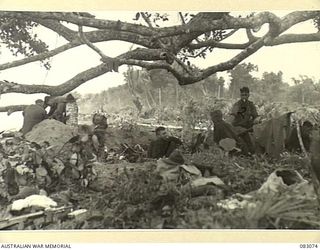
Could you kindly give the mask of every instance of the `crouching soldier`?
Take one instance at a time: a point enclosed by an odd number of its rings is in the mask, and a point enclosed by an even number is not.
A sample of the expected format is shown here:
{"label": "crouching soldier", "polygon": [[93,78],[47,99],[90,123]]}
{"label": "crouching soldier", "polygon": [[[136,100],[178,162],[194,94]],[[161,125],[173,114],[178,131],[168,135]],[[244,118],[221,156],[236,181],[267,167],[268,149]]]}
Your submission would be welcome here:
{"label": "crouching soldier", "polygon": [[182,144],[181,140],[175,137],[171,136],[168,135],[166,130],[165,127],[158,127],[155,131],[157,139],[151,142],[148,151],[148,158],[152,158],[157,159],[164,157],[169,157],[170,154]]}

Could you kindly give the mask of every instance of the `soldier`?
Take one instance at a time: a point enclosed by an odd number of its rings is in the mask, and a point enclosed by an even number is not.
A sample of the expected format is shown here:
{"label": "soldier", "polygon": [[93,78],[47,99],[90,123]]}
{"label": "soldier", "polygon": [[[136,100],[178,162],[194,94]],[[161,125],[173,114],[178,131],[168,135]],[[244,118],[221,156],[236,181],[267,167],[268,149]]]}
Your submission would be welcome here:
{"label": "soldier", "polygon": [[23,112],[23,118],[24,116],[23,122],[23,126],[21,130],[22,134],[24,135],[30,131],[31,131],[34,126],[42,121],[46,118],[46,112],[44,108],[44,104],[43,100],[39,99],[33,104],[28,106],[27,106]]}
{"label": "soldier", "polygon": [[[306,150],[308,151],[310,150],[311,140],[311,135],[313,128],[313,124],[309,121],[305,121],[301,127],[300,125],[301,136],[303,144]],[[288,139],[286,140],[285,145],[287,150],[293,152],[301,152],[301,148],[298,137],[297,132],[297,127],[293,128],[289,135]]]}
{"label": "soldier", "polygon": [[[221,111],[222,110],[212,110],[214,111],[210,112],[211,119],[214,124],[213,140],[218,146],[220,141],[227,138],[234,139],[238,148],[241,149],[241,154],[247,155],[246,154],[248,153],[248,149],[246,144],[241,137],[237,135],[235,128],[230,124],[223,120],[223,115]],[[207,143],[210,142],[210,138],[207,142]]]}
{"label": "soldier", "polygon": [[254,147],[249,134],[250,129],[252,129],[255,120],[258,116],[258,114],[255,106],[253,102],[249,101],[250,92],[248,87],[244,87],[240,89],[240,95],[241,99],[234,104],[232,108],[231,114],[233,117],[232,125],[237,129],[237,126],[240,130],[241,128],[240,136],[245,142],[247,144],[250,154],[254,153]]}
{"label": "soldier", "polygon": [[50,119],[54,119],[64,123],[66,123],[66,97],[62,96],[46,96],[44,100],[45,104],[45,107],[49,106],[50,108],[50,109],[48,113],[48,118]]}
{"label": "soldier", "polygon": [[108,128],[107,116],[102,113],[95,113],[93,116],[92,121],[94,128],[93,133],[97,139],[96,148],[96,150],[99,162],[100,161],[105,161],[106,156],[105,153],[105,142],[106,138],[105,137],[106,133],[106,129]]}
{"label": "soldier", "polygon": [[165,127],[159,126],[155,131],[157,139],[151,142],[151,143],[148,150],[148,157],[158,159],[164,157],[169,157],[170,154],[182,144],[181,140],[175,137],[171,136],[168,135],[166,130]]}

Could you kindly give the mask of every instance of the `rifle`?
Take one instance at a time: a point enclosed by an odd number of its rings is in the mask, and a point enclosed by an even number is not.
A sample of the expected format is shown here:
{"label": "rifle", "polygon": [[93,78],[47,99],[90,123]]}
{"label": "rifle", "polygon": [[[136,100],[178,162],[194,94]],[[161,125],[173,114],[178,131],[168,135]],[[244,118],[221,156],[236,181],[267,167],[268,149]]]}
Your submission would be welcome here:
{"label": "rifle", "polygon": [[7,228],[14,225],[27,222],[27,220],[32,219],[34,219],[42,217],[44,222],[45,221],[52,221],[53,216],[57,216],[60,217],[71,211],[72,207],[73,206],[61,206],[63,207],[55,208],[49,208],[43,211],[40,211],[23,215],[5,219],[0,220],[0,230],[3,229]]}

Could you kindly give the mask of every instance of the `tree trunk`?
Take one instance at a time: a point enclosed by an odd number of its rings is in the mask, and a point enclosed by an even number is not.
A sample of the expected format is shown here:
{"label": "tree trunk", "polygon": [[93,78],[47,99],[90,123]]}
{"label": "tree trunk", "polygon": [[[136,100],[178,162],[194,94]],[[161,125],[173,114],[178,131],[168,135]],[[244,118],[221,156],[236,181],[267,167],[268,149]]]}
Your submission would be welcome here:
{"label": "tree trunk", "polygon": [[162,93],[161,88],[158,89],[159,97],[159,106],[161,110],[162,104]]}
{"label": "tree trunk", "polygon": [[179,87],[177,83],[176,85],[175,91],[176,93],[176,98],[175,103],[177,107],[179,104]]}
{"label": "tree trunk", "polygon": [[148,94],[147,90],[145,93],[145,97],[148,108],[151,109],[152,107],[149,101]]}

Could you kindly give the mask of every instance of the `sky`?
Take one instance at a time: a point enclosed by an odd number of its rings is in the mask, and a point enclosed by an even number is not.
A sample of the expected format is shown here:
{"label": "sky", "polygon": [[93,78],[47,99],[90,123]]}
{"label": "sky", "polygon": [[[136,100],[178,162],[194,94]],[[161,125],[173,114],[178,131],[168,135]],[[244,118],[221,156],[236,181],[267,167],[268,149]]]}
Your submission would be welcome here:
{"label": "sky", "polygon": [[[85,46],[80,46],[53,57],[50,61],[52,66],[49,72],[37,62],[6,70],[0,72],[0,76],[2,80],[12,81],[23,84],[37,84],[58,85],[70,79],[80,72],[100,64],[100,59],[96,52]],[[316,80],[320,79],[319,61],[320,55],[320,43],[310,42],[311,43],[290,44],[263,48],[242,62],[251,63],[258,65],[259,71],[255,73],[255,77],[260,77],[264,71],[269,71],[277,72],[281,70],[284,74],[284,80],[290,83],[292,77],[296,78],[300,75],[308,75]],[[127,70],[125,66],[120,66],[119,73],[111,72],[85,83],[75,90],[81,94],[92,93],[97,93],[119,85],[124,83],[123,73]],[[204,60],[198,60],[192,62],[198,66],[204,68],[227,60],[240,52],[220,49],[215,49],[213,53]],[[35,99],[39,98],[43,98],[44,95],[5,94],[0,97],[0,106],[19,104],[27,104],[34,103]],[[132,44],[118,41],[113,41],[96,44],[107,55],[113,57],[125,52],[130,48]],[[130,12],[126,11],[118,12],[94,12],[97,18],[102,18],[132,22],[136,12]],[[41,38],[48,43],[51,50],[65,43],[64,39],[44,28],[36,30]],[[289,33],[312,33],[316,31],[311,22],[306,22],[287,31]],[[240,43],[246,41],[246,37],[245,32],[238,32],[233,36],[223,42],[231,42]],[[18,59],[7,51],[1,48],[0,64]],[[178,23],[178,16],[177,12],[169,12],[171,21],[166,23],[167,26]],[[7,123],[14,122],[22,113],[17,113],[5,118]],[[268,28],[263,26],[257,35],[262,35]],[[280,11],[282,12],[273,12],[279,16],[283,16],[289,12]],[[218,76],[222,76],[226,78],[228,83],[228,75],[225,73],[218,73]],[[232,14],[236,15],[240,14],[244,15],[250,12],[233,12]],[[4,114],[0,114],[0,118],[4,118]]]}

